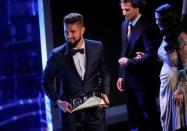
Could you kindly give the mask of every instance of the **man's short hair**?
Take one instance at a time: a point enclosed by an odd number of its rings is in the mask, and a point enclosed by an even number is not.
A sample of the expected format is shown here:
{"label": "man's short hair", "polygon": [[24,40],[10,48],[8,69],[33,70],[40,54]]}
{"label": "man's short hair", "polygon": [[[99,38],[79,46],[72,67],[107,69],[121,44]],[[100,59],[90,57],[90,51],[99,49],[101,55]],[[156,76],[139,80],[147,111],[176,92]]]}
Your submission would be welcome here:
{"label": "man's short hair", "polygon": [[146,2],[143,0],[120,0],[121,4],[122,3],[130,2],[131,3],[133,7],[140,8],[143,6],[145,6]]}
{"label": "man's short hair", "polygon": [[64,18],[63,22],[65,23],[63,24],[73,24],[77,23],[83,26],[84,25],[83,16],[81,14],[77,13],[71,13],[67,14]]}
{"label": "man's short hair", "polygon": [[120,0],[121,3],[125,3],[130,2],[132,5],[132,7],[137,8],[139,8],[140,12],[143,13],[146,5],[146,1],[144,0]]}

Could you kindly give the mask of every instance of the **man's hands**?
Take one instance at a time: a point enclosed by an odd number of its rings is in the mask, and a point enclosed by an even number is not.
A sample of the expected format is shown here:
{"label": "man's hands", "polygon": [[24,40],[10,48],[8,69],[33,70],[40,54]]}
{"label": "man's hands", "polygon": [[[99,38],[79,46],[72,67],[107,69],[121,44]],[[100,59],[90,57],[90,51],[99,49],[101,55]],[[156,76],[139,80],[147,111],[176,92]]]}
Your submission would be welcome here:
{"label": "man's hands", "polygon": [[122,65],[127,66],[128,58],[124,57],[123,57],[118,60],[118,61],[120,65]]}
{"label": "man's hands", "polygon": [[145,53],[143,52],[136,52],[136,57],[134,58],[139,59],[143,57]]}
{"label": "man's hands", "polygon": [[[56,102],[59,108],[65,113],[72,113],[73,108],[71,104],[66,101],[58,100],[56,101],[58,102]],[[105,104],[99,105],[99,107],[104,108],[109,107],[109,102],[110,104],[108,96],[105,94],[101,93],[101,98],[104,100]]]}
{"label": "man's hands", "polygon": [[[128,63],[128,58],[126,57],[121,57],[118,61],[118,62],[122,67],[124,65],[126,67]],[[136,57],[133,58],[138,59],[139,59],[143,57],[145,53],[143,52],[134,52],[136,53]]]}
{"label": "man's hands", "polygon": [[67,113],[72,113],[72,111],[73,109],[71,104],[65,101],[60,100],[56,100],[58,101],[56,102],[59,107],[64,113],[69,112]]}
{"label": "man's hands", "polygon": [[[123,92],[124,91],[123,86],[123,80],[120,76],[120,78],[118,78],[116,85],[117,83],[117,89],[121,92]],[[127,67],[128,62],[128,58],[124,57],[123,57],[118,60],[118,61],[120,65],[120,66],[124,66]],[[137,59],[141,59],[144,55],[146,53],[142,52],[134,52],[136,53],[136,57],[133,58]]]}
{"label": "man's hands", "polygon": [[118,78],[117,83],[117,89],[121,92],[123,92],[124,91],[123,86],[123,80],[120,76],[120,78]]}
{"label": "man's hands", "polygon": [[105,94],[101,93],[101,98],[104,100],[105,104],[99,105],[99,107],[104,108],[109,107],[109,103],[110,104],[108,96]]}

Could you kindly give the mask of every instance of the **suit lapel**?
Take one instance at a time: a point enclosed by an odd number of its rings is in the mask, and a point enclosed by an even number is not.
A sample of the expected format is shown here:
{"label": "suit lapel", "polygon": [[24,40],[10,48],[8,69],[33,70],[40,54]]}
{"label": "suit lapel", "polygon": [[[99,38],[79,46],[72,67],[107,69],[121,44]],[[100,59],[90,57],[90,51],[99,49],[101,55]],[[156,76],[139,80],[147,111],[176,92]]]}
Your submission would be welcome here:
{"label": "suit lapel", "polygon": [[142,29],[141,30],[142,26],[142,17],[140,17],[140,18],[135,25],[132,31],[128,42],[126,43],[128,43],[126,49],[125,50],[125,54],[127,57],[133,53],[134,52],[132,52],[136,45],[134,44],[137,44],[136,40],[137,42],[137,37],[141,37],[140,36]]}
{"label": "suit lapel", "polygon": [[128,43],[129,44],[127,36],[128,30],[128,21],[127,20],[123,23],[122,27],[122,31],[123,43],[125,43],[123,49],[125,55],[128,47]]}
{"label": "suit lapel", "polygon": [[85,44],[86,56],[86,68],[85,66],[86,72],[85,70],[84,80],[87,78],[88,72],[90,68],[90,66],[89,66],[91,58],[90,59],[91,55],[91,51],[92,53],[91,47],[88,42],[88,41],[85,40]]}
{"label": "suit lapel", "polygon": [[133,41],[134,39],[137,35],[138,33],[142,33],[140,31],[141,26],[140,25],[142,24],[140,24],[142,20],[141,21],[142,17],[140,17],[140,18],[135,25],[136,26],[134,26],[129,39],[129,43],[131,43],[132,39]]}

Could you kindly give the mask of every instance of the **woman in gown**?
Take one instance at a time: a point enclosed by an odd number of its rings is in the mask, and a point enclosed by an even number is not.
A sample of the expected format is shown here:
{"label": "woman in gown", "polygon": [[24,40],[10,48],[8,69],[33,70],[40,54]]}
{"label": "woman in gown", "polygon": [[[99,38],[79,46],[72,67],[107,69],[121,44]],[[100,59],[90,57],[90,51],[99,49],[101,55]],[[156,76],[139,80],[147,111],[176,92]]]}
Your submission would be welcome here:
{"label": "woman in gown", "polygon": [[172,6],[172,5],[168,4],[164,4],[159,7],[155,10],[155,19],[158,26],[162,35],[163,35],[163,40],[160,46],[158,51],[158,55],[163,63],[163,65],[160,74],[160,79],[161,83],[160,88],[160,108],[161,114],[160,118],[163,130],[164,131],[174,131],[178,130],[183,131],[187,131],[187,91],[187,78],[185,70],[184,70],[187,65],[187,43],[182,36],[182,30],[180,27],[181,25],[177,16],[176,12]]}

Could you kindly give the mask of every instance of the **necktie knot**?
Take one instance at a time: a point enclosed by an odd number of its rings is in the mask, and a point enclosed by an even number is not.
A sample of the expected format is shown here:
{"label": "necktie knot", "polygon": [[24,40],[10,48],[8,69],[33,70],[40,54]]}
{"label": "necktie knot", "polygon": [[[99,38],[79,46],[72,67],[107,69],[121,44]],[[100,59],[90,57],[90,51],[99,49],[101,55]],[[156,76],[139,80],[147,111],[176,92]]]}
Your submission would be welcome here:
{"label": "necktie knot", "polygon": [[133,25],[131,24],[129,24],[128,27],[131,31],[133,29]]}
{"label": "necktie knot", "polygon": [[71,51],[72,55],[74,55],[79,52],[79,53],[84,54],[84,48],[80,48],[78,49],[72,49]]}

